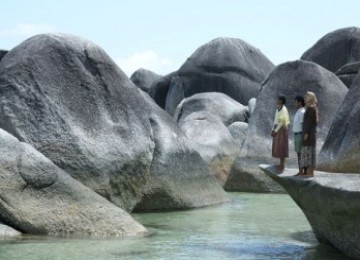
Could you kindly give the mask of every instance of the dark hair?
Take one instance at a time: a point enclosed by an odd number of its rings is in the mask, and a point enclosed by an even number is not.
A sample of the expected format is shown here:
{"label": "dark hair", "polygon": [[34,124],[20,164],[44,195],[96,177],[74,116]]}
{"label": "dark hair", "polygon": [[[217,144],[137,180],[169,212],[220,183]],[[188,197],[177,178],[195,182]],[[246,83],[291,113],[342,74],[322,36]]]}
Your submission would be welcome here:
{"label": "dark hair", "polygon": [[303,107],[304,105],[305,107],[305,102],[303,97],[299,95],[298,94],[295,98],[295,100],[301,103]]}
{"label": "dark hair", "polygon": [[282,102],[283,106],[284,105],[286,104],[286,100],[285,96],[278,96],[278,100]]}

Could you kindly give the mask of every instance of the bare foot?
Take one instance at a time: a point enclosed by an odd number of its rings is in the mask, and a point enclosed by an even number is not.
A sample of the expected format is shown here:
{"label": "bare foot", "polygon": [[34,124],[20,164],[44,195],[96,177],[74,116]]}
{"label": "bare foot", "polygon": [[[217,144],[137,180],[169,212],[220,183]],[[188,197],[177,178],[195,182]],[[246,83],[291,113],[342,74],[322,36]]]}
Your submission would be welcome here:
{"label": "bare foot", "polygon": [[303,172],[299,172],[295,175],[293,176],[301,176],[305,174]]}
{"label": "bare foot", "polygon": [[314,174],[312,173],[309,173],[305,174],[301,175],[301,176],[306,177],[314,177]]}

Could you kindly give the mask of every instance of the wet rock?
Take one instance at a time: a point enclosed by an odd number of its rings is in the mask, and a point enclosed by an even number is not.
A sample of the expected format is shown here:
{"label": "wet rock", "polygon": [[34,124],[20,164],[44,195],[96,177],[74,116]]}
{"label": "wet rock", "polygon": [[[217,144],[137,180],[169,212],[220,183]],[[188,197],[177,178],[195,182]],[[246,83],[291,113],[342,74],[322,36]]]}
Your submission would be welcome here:
{"label": "wet rock", "polygon": [[274,66],[259,50],[242,40],[233,38],[217,38],[202,46],[195,51],[180,68],[172,82],[166,100],[166,111],[173,115],[178,105],[183,99],[202,92],[222,92],[242,104],[246,106],[250,98],[257,96],[261,86],[261,82],[265,79],[268,73],[272,70]]}
{"label": "wet rock", "polygon": [[355,79],[339,109],[336,114],[319,156],[317,168],[324,171],[339,172],[344,172],[359,173],[360,169],[360,120],[359,122],[360,114],[360,74],[358,74]]}
{"label": "wet rock", "polygon": [[[333,121],[343,99],[348,91],[346,86],[331,72],[314,63],[300,60],[299,61],[289,62],[280,65],[275,68],[264,83],[262,90],[257,99],[257,103],[254,112],[249,121],[247,136],[240,152],[240,160],[246,162],[240,169],[236,170],[237,174],[260,174],[259,170],[255,165],[261,163],[278,163],[278,159],[272,158],[271,155],[272,139],[270,135],[273,123],[276,106],[275,101],[278,95],[284,95],[287,99],[287,106],[292,123],[296,110],[293,104],[293,100],[296,95],[302,95],[307,91],[312,91],[317,95],[320,120],[317,129],[317,151],[319,152],[324,142]],[[289,133],[289,157],[286,161],[286,166],[297,168],[297,156],[294,151],[292,128],[290,124]]]}
{"label": "wet rock", "polygon": [[[145,228],[134,220],[130,215],[71,177],[48,159],[28,144],[22,142],[0,128],[0,151],[1,155],[0,160],[0,218],[2,222],[24,233],[37,234],[46,234],[62,236],[113,236],[138,235],[147,233]],[[19,232],[6,228],[0,228],[0,235],[17,235]]]}
{"label": "wet rock", "polygon": [[141,68],[136,71],[131,75],[130,80],[137,86],[142,90],[147,93],[152,85],[157,81],[161,79],[163,77],[162,76],[155,73],[149,70],[148,70]]}
{"label": "wet rock", "polygon": [[304,53],[301,57],[302,60],[312,61],[333,72],[335,72],[343,66],[349,63],[360,61],[360,28],[356,27],[349,27],[336,30],[327,34],[320,39],[317,43]]}
{"label": "wet rock", "polygon": [[350,174],[319,172],[315,172],[315,177],[310,178],[298,177],[292,176],[298,171],[294,169],[286,169],[284,173],[279,175],[274,166],[264,165],[260,165],[260,168],[269,176],[281,185],[289,194],[304,213],[308,220],[317,239],[321,242],[332,246],[346,255],[356,259],[360,258],[360,251],[359,236],[360,221],[358,217],[360,213],[360,174]]}

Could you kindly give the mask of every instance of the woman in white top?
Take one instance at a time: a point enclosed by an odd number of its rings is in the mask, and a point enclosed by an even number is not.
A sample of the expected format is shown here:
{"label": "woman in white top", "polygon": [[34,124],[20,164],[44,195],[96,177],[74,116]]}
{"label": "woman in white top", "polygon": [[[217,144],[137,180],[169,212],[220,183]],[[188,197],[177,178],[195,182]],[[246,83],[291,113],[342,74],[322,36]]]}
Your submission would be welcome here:
{"label": "woman in white top", "polygon": [[284,171],[285,165],[285,158],[288,158],[289,154],[288,143],[288,126],[290,122],[289,117],[288,111],[285,105],[287,99],[283,96],[279,96],[276,101],[277,109],[276,108],[274,123],[271,134],[273,138],[272,149],[272,157],[280,159],[280,163],[277,167],[280,172]]}

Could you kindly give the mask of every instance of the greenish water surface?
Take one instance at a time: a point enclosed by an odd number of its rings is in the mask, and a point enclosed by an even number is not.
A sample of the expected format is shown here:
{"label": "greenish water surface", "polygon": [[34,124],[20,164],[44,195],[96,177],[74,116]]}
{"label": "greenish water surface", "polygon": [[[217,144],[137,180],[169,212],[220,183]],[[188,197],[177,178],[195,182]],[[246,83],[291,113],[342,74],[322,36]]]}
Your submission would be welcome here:
{"label": "greenish water surface", "polygon": [[143,224],[151,231],[151,235],[144,237],[112,239],[67,239],[33,236],[25,236],[21,238],[0,240],[0,259],[18,260],[49,259],[61,260],[70,259],[209,259],[340,259],[347,259],[342,255],[330,247],[318,244],[304,215],[288,195],[269,194],[230,193],[231,202],[218,206],[194,210],[160,213],[146,213],[133,215],[139,222]]}

